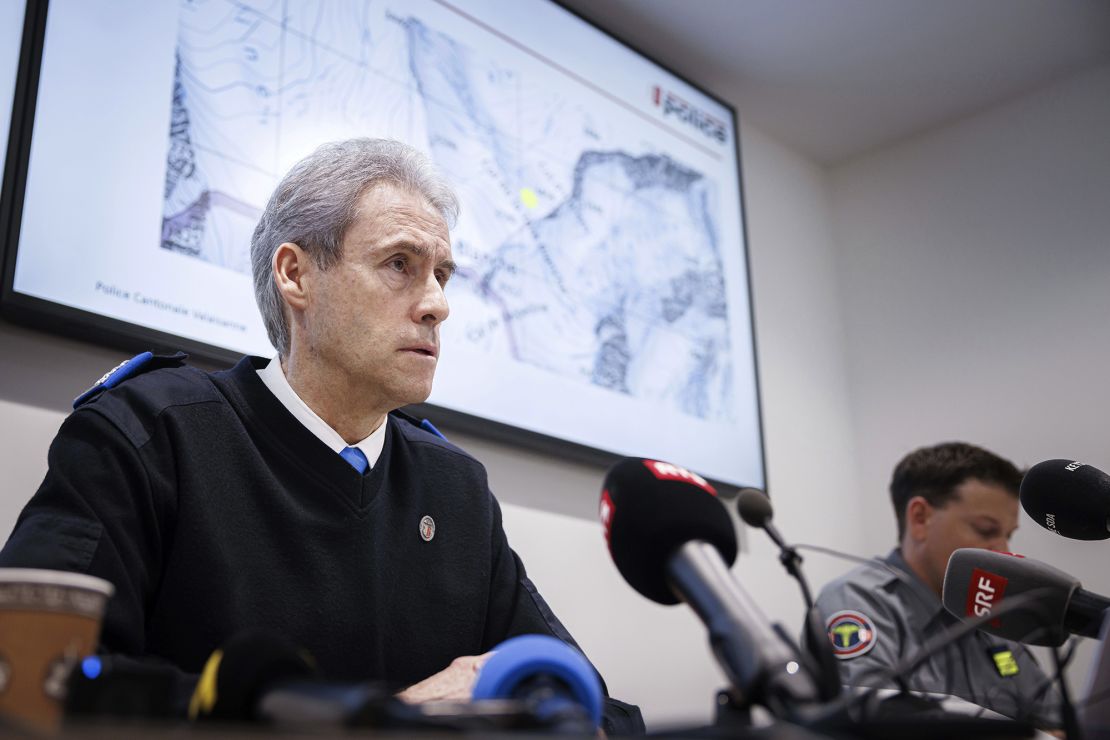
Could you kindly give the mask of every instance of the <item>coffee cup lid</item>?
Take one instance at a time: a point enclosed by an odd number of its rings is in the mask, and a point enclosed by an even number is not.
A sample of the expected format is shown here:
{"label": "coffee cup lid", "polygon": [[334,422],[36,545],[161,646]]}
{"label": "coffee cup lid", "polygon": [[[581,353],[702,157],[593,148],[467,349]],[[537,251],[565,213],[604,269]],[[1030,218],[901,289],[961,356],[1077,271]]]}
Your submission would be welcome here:
{"label": "coffee cup lid", "polygon": [[26,568],[0,568],[0,584],[7,583],[21,583],[47,585],[82,589],[97,592],[109,597],[114,593],[114,586],[106,580],[91,575],[62,571]]}

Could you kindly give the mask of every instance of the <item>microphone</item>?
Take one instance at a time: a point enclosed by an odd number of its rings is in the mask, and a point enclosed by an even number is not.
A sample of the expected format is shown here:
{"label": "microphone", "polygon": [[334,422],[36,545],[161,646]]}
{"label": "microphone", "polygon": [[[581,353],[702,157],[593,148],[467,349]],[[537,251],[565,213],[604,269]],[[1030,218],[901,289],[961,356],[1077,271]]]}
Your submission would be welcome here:
{"label": "microphone", "polygon": [[375,684],[341,684],[327,683],[319,679],[313,657],[284,637],[264,630],[252,630],[236,635],[211,655],[204,668],[190,702],[188,715],[191,720],[233,722],[261,722],[279,725],[356,725],[380,722],[396,713],[394,707],[400,704],[384,686]]}
{"label": "microphone", "polygon": [[276,683],[296,679],[311,678],[315,673],[314,660],[308,652],[299,649],[288,640],[276,634],[261,630],[242,632],[229,640],[221,649],[214,651],[206,663],[189,704],[189,718],[195,720],[248,721],[258,719],[258,706],[266,689]]}
{"label": "microphone", "polygon": [[1027,471],[1020,485],[1019,495],[1022,506],[1031,518],[1044,528],[1071,539],[1086,540],[1098,540],[1110,538],[1110,476],[1098,469],[1080,462],[1063,459],[1053,459],[1036,464]]}
{"label": "microphone", "polygon": [[740,517],[750,527],[763,529],[780,550],[780,560],[789,574],[798,581],[807,608],[812,608],[814,604],[810,588],[800,568],[802,559],[795,549],[787,544],[772,522],[773,510],[770,500],[764,492],[753,488],[743,488],[738,492],[737,507]]}
{"label": "microphone", "polygon": [[1035,590],[1039,596],[1025,608],[1008,612],[986,622],[980,628],[991,634],[1023,643],[1055,647],[1064,644],[1069,634],[1098,637],[1105,610],[1110,607],[1109,599],[1082,589],[1077,579],[1047,564],[1019,555],[975,548],[963,548],[955,550],[950,558],[944,579],[942,601],[948,611],[960,618],[986,616],[1007,599]]}
{"label": "microphone", "polygon": [[548,635],[533,634],[511,638],[494,647],[494,653],[482,667],[472,692],[472,698],[477,701],[504,699],[521,701],[544,728],[566,734],[594,734],[601,722],[603,694],[599,678],[587,659],[571,645]]}
{"label": "microphone", "polygon": [[763,704],[777,714],[788,714],[793,704],[816,699],[817,691],[809,674],[801,669],[795,652],[767,620],[753,600],[730,575],[729,568],[738,554],[734,527],[713,486],[697,474],[670,463],[640,458],[625,458],[608,471],[601,496],[599,513],[614,564],[628,583],[646,598],[668,606],[685,600],[708,627],[712,651],[742,700]]}

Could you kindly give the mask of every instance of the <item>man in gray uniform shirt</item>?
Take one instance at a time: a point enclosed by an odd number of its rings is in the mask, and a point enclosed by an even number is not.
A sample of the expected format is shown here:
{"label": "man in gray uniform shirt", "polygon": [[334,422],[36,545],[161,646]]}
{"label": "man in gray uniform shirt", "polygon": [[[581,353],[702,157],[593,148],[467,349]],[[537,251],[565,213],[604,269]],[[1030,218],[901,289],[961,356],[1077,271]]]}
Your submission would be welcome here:
{"label": "man in gray uniform shirt", "polygon": [[[1013,464],[981,448],[965,443],[947,443],[910,452],[896,467],[889,487],[898,525],[899,546],[882,559],[857,568],[827,585],[816,599],[846,685],[897,688],[900,682],[884,673],[959,621],[945,610],[940,599],[948,559],[955,548],[976,547],[1005,551],[1018,522],[1018,491],[1022,475]],[[976,631],[938,651],[902,679],[909,690],[954,696],[1014,718],[1031,720],[1043,728],[1059,728],[1059,694],[1025,646]]]}

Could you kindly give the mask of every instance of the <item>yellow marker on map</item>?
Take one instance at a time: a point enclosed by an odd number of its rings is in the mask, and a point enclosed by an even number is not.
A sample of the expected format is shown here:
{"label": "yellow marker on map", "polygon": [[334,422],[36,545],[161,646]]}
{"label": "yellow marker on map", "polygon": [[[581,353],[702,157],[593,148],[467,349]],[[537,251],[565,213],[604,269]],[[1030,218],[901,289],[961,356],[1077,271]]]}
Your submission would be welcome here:
{"label": "yellow marker on map", "polygon": [[538,196],[533,189],[525,187],[520,189],[520,197],[522,202],[525,207],[530,209],[535,208],[538,204]]}

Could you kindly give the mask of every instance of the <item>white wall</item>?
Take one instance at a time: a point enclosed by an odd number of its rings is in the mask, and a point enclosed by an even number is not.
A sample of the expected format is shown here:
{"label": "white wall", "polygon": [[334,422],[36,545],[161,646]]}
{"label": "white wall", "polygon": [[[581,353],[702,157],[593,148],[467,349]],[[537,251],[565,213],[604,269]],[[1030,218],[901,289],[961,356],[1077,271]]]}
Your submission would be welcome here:
{"label": "white wall", "polygon": [[49,445],[73,399],[123,358],[124,354],[0,323],[0,472],[0,538],[6,539],[24,502],[39,485],[47,469],[46,454]]}
{"label": "white wall", "polygon": [[[768,477],[776,508],[776,521],[788,537],[859,551],[863,528],[858,513],[843,334],[823,171],[749,126],[743,138],[748,223],[767,440]],[[444,430],[488,465],[493,489],[504,503],[507,533],[543,593],[604,674],[614,695],[639,704],[652,725],[710,720],[714,696],[725,680],[710,656],[704,630],[686,607],[665,608],[646,601],[624,584],[610,562],[594,514],[603,471]],[[0,469],[6,471],[0,493],[0,533],[9,531],[21,505],[45,474],[47,448],[73,397],[121,359],[118,353],[0,323]],[[784,621],[795,634],[801,622],[801,600],[762,534],[756,532],[735,568],[737,575],[773,618]],[[807,565],[815,582],[824,580],[844,569],[837,563],[813,558]]]}
{"label": "white wall", "polygon": [[[854,429],[862,491],[876,501],[883,495],[892,467],[905,452],[922,445],[955,438],[981,444],[1023,465],[1058,457],[1076,458],[1110,471],[1110,166],[1110,66],[1103,66],[968,119],[842,166],[829,174],[845,314]],[[1106,544],[1071,542],[1047,533],[1024,515],[1013,548],[1073,573],[1091,590],[1110,593]],[[885,503],[863,509],[871,529],[894,541],[893,522]]]}

